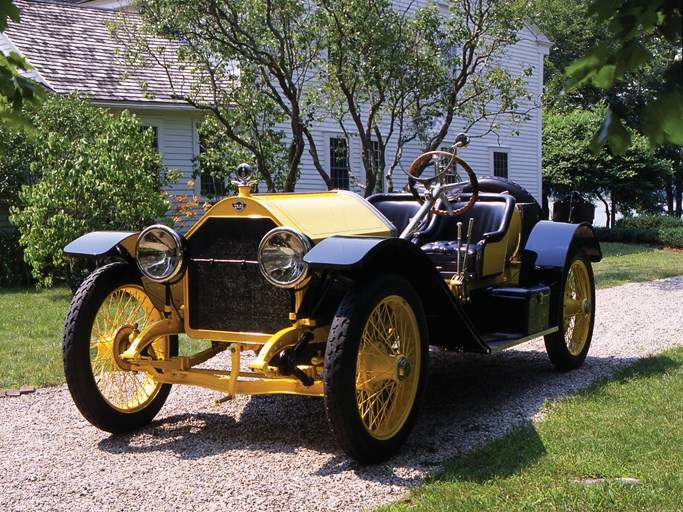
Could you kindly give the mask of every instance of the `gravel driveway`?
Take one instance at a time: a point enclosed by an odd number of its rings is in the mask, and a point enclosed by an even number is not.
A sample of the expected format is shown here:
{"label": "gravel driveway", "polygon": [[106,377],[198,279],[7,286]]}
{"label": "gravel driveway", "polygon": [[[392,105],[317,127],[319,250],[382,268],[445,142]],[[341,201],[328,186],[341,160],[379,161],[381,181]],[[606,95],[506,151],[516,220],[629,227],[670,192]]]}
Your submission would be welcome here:
{"label": "gravel driveway", "polygon": [[348,511],[365,510],[400,498],[440,462],[500,436],[537,416],[545,401],[573,393],[639,358],[683,342],[683,276],[649,283],[634,284],[598,291],[594,342],[583,368],[565,375],[554,372],[539,340],[491,357],[432,352],[428,395],[419,422],[402,452],[387,463],[372,467],[360,467],[336,448],[328,429],[321,399],[292,396],[241,397],[217,407],[212,403],[219,394],[204,389],[176,386],[155,422],[135,435],[114,437],[91,426],[78,414],[65,386],[41,389],[34,394],[0,400],[0,511],[52,511],[197,510]]}

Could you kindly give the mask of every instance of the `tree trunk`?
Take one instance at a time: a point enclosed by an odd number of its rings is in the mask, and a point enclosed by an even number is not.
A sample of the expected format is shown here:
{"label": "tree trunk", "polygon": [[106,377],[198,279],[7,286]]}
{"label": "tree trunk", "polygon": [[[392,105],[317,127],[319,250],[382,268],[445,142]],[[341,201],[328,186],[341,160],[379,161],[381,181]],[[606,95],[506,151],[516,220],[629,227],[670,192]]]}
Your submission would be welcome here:
{"label": "tree trunk", "polygon": [[666,200],[667,214],[670,216],[675,216],[674,203],[673,176],[665,178],[665,188]]}
{"label": "tree trunk", "polygon": [[609,228],[614,226],[610,224],[611,219],[609,203],[607,201],[600,193],[596,191],[595,193],[597,198],[602,202],[605,208],[606,222],[606,227]]}

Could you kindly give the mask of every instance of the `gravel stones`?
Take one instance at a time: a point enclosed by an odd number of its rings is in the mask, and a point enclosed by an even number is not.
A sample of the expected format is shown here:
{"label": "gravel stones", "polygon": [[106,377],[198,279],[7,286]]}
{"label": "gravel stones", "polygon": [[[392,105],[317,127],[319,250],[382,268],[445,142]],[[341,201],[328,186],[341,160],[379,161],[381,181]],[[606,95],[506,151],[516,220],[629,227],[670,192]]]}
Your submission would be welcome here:
{"label": "gravel stones", "polygon": [[153,424],[133,435],[112,436],[89,425],[77,411],[65,386],[42,389],[18,398],[0,398],[0,474],[4,475],[0,492],[1,511],[48,511],[201,510],[358,511],[399,499],[445,459],[497,438],[543,413],[546,401],[572,394],[643,357],[683,343],[683,276],[649,283],[630,284],[597,292],[597,313],[593,344],[584,365],[576,371],[558,374],[549,363],[541,339],[491,357],[431,351],[429,390],[418,422],[403,451],[386,463],[369,467],[359,466],[336,447],[326,423],[322,399],[294,396],[242,396],[216,407],[213,401],[222,395],[206,389],[176,386]]}

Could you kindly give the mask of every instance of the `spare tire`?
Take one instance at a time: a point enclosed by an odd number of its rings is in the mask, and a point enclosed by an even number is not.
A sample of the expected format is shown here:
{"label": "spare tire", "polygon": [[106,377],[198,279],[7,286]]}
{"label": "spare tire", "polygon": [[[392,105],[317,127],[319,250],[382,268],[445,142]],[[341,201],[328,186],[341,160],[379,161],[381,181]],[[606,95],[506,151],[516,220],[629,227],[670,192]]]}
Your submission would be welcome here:
{"label": "spare tire", "polygon": [[[479,191],[485,193],[502,193],[506,192],[516,199],[516,203],[535,203],[540,212],[540,206],[532,194],[516,183],[505,178],[493,176],[487,176],[478,178],[479,187]],[[469,187],[465,187],[462,192],[470,192]]]}

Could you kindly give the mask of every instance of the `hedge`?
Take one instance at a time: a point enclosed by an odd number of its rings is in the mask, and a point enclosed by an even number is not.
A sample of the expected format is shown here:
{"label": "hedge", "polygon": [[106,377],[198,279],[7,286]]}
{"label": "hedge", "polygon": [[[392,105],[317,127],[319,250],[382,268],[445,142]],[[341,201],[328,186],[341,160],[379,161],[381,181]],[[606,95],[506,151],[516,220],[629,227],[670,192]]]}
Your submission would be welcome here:
{"label": "hedge", "polygon": [[19,243],[19,233],[0,231],[0,287],[7,287],[33,284],[36,281],[32,278],[30,266],[24,260],[24,252]]}
{"label": "hedge", "polygon": [[663,245],[676,248],[683,248],[683,222],[679,218],[661,215],[645,215],[625,218],[618,221],[615,228],[596,227],[595,230],[600,242],[636,243]]}

